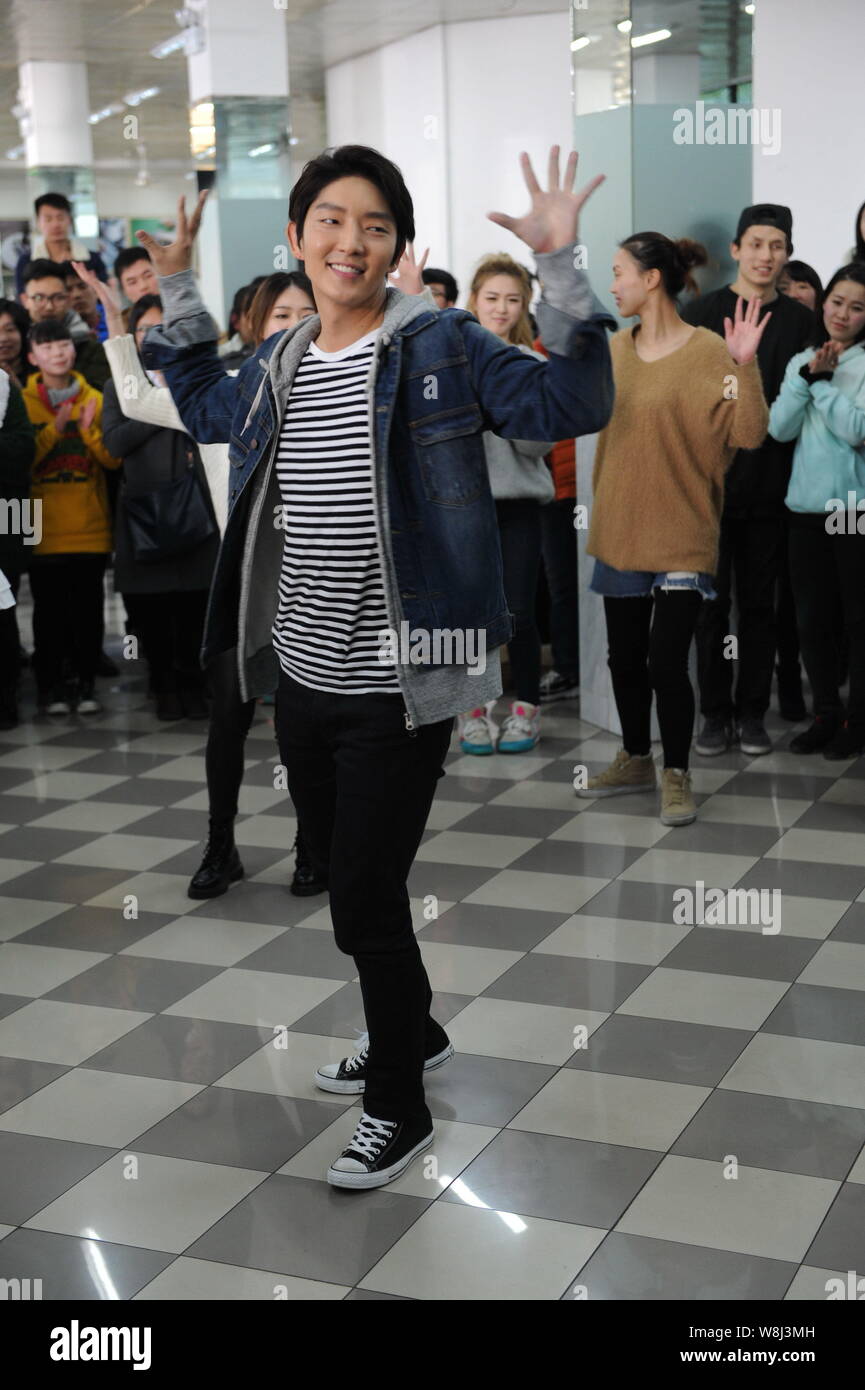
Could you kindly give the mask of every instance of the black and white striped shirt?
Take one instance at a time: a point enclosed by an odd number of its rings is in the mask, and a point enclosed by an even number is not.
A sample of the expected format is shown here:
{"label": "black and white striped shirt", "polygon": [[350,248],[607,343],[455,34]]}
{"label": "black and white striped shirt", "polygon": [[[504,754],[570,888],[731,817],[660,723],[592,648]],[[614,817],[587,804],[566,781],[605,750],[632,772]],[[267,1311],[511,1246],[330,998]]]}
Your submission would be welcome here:
{"label": "black and white striped shirt", "polygon": [[276,464],[282,507],[280,522],[285,532],[278,609],[273,629],[274,648],[283,671],[303,685],[328,692],[355,694],[400,690],[393,666],[380,664],[381,634],[388,624],[374,512],[371,444],[366,384],[379,333],[378,329],[338,352],[325,353],[311,342],[294,376],[278,445]]}

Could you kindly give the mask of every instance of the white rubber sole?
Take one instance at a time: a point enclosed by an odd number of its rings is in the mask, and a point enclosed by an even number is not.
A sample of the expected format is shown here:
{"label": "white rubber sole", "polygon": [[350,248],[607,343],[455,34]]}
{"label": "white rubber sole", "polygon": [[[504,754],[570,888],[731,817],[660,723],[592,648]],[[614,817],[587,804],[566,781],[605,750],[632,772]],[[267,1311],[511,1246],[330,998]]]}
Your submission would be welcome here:
{"label": "white rubber sole", "polygon": [[592,799],[619,795],[649,792],[653,793],[657,791],[657,782],[646,785],[628,786],[592,790],[588,788],[575,789],[577,796],[586,799]]}
{"label": "white rubber sole", "polygon": [[[318,1089],[335,1094],[362,1094],[365,1089],[365,1081],[350,1080],[339,1081],[318,1070],[314,1073],[314,1083]],[[454,1056],[455,1049],[452,1043],[440,1053],[425,1061],[424,1068],[425,1073],[443,1065]]]}
{"label": "white rubber sole", "polygon": [[435,1132],[431,1130],[429,1134],[401,1159],[388,1168],[376,1173],[344,1172],[331,1167],[327,1173],[327,1181],[329,1185],[351,1189],[369,1189],[383,1186],[399,1177],[416,1157],[433,1143]]}

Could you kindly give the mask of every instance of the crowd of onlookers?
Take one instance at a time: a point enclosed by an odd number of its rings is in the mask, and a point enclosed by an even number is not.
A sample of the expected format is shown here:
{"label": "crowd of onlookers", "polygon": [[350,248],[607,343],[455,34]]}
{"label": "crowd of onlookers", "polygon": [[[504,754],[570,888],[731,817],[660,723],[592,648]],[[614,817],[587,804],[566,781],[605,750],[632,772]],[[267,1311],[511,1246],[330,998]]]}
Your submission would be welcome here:
{"label": "crowd of onlookers", "polygon": [[[596,559],[592,588],[604,598],[614,690],[626,740],[622,758],[585,790],[597,796],[644,785],[649,773],[649,711],[656,697],[666,764],[686,778],[695,711],[687,669],[688,649],[696,636],[702,722],[695,749],[707,757],[737,744],[753,757],[771,750],[765,722],[774,677],[783,718],[805,720],[800,648],[813,698],[813,722],[791,742],[794,750],[847,758],[865,750],[865,537],[833,535],[824,518],[832,498],[865,505],[865,209],[856,214],[856,244],[826,290],[810,265],[794,258],[790,209],[765,204],[743,210],[731,246],[738,273],[733,285],[677,303],[706,254],[696,243],[646,233],[624,240],[615,259],[613,290],[622,317],[639,321],[615,348],[617,407],[599,445],[589,549]],[[104,650],[104,577],[113,555],[114,583],[147,664],[159,719],[216,717],[218,703],[197,662],[208,591],[225,518],[228,446],[197,444],[186,431],[160,374],[143,367],[139,350],[147,329],[162,322],[159,280],[142,245],[118,253],[110,286],[102,259],[74,237],[71,205],[50,192],[35,201],[36,234],[15,270],[17,296],[0,300],[0,490],[39,523],[37,544],[7,526],[0,547],[0,728],[15,725],[23,648],[13,601],[26,570],[33,602],[33,667],[39,712],[94,714],[102,709],[96,678],[116,669]],[[505,591],[516,623],[509,650],[512,703],[500,727],[489,705],[464,712],[458,730],[465,753],[522,752],[539,742],[541,705],[578,694],[579,678],[574,441],[511,441],[483,436],[501,543]],[[236,292],[219,354],[225,372],[234,372],[265,339],[316,311],[312,288],[301,270],[259,277]],[[466,306],[492,334],[539,357],[545,352],[531,313],[534,275],[507,254],[482,259],[472,279]],[[734,425],[712,425],[681,392],[713,347],[694,326],[731,345],[747,339],[756,356],[743,362]],[[447,270],[414,266],[393,282],[445,310],[458,300],[458,284]],[[552,669],[543,674],[537,600],[540,573],[548,586]],[[681,357],[662,367],[651,341],[681,335]],[[670,536],[661,564],[657,537]],[[690,815],[688,788],[679,800]]]}

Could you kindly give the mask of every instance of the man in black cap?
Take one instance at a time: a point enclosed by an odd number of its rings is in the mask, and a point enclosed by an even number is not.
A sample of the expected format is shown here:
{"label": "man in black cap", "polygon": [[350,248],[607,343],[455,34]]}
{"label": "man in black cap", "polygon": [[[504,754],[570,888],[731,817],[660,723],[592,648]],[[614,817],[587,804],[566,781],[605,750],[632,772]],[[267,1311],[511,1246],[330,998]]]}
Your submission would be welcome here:
{"label": "man in black cap", "polygon": [[[768,435],[759,449],[738,451],[727,474],[716,581],[717,599],[703,604],[697,630],[698,673],[703,727],[694,747],[706,757],[724,752],[738,739],[743,753],[753,756],[770,752],[772,746],[763,724],[769,704],[776,645],[776,586],[786,571],[786,525],[784,503],[791,469],[793,444],[777,442]],[[759,204],[743,210],[729,253],[739,266],[735,283],[696,299],[682,310],[682,319],[724,335],[724,318],[733,319],[737,299],[762,298],[761,316],[772,315],[757,351],[766,402],[771,403],[778,394],[789,359],[809,344],[815,321],[811,310],[777,291],[777,282],[793,250],[791,210],[783,205]],[[792,719],[805,718],[797,654],[791,669],[779,675],[782,714]],[[736,683],[728,647],[731,595],[734,590],[738,613]]]}

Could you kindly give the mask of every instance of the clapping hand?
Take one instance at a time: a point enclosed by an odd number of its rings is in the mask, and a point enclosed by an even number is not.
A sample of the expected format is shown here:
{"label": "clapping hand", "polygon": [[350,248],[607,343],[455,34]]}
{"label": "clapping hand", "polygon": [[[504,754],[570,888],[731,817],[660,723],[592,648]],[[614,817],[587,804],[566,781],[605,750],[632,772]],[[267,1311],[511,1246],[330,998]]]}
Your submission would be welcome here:
{"label": "clapping hand", "polygon": [[762,300],[758,295],[749,300],[747,308],[743,310],[743,299],[738,295],[733,320],[728,317],[724,319],[725,340],[730,355],[738,365],[746,365],[753,360],[765,329],[772,316],[771,312],[766,314],[762,321],[758,321]]}
{"label": "clapping hand", "polygon": [[71,419],[74,402],[71,400],[66,400],[60,406],[55,413],[54,424],[56,432],[61,435],[66,431]]}
{"label": "clapping hand", "polygon": [[822,346],[817,349],[814,356],[808,364],[808,369],[811,374],[833,372],[837,366],[842,346],[828,339]]}
{"label": "clapping hand", "polygon": [[91,430],[94,422],[97,406],[97,401],[94,396],[85,403],[78,416],[78,423],[79,431],[83,434]]}
{"label": "clapping hand", "polygon": [[578,192],[573,191],[579,155],[573,150],[569,153],[563,181],[560,177],[559,164],[560,146],[551,146],[548,163],[548,190],[543,192],[538,182],[528,155],[524,151],[519,157],[526,185],[531,196],[531,209],[521,217],[515,218],[501,212],[488,213],[489,220],[510,230],[536,253],[553,252],[577,240],[579,216],[583,206],[594,191],[605,179],[604,175],[596,176]]}
{"label": "clapping hand", "polygon": [[107,284],[99,279],[95,272],[82,263],[73,261],[72,265],[80,279],[90,286],[105,309],[105,315],[110,337],[121,336],[125,333],[119,296],[116,291]]}

